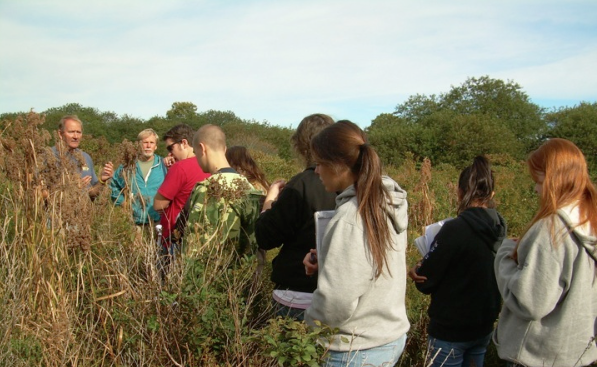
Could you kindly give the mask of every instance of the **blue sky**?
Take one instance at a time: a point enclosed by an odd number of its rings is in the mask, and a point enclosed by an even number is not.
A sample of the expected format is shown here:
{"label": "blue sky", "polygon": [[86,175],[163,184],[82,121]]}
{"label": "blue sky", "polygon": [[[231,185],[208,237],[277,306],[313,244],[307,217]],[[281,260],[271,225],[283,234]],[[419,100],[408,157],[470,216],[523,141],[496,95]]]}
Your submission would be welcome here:
{"label": "blue sky", "polygon": [[296,0],[193,1],[181,0],[72,1],[68,0],[0,0],[0,112],[38,111],[73,103],[144,119],[164,115],[174,102],[193,102],[201,112],[210,109],[232,111],[239,117],[284,126],[296,126],[304,116],[317,112],[327,113],[336,119],[349,119],[365,127],[379,114],[392,112],[397,104],[416,94],[440,94],[472,77],[488,76],[518,83],[534,102],[545,107],[573,106],[582,101],[596,102],[597,96],[597,1],[504,0],[500,1]]}

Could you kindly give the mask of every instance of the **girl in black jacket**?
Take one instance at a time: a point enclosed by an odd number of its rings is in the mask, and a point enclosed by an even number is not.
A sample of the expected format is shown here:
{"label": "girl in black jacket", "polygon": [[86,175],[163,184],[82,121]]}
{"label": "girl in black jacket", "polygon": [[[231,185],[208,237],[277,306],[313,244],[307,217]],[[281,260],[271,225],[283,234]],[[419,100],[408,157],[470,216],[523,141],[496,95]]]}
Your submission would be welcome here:
{"label": "girl in black jacket", "polygon": [[276,284],[273,293],[274,313],[279,316],[287,316],[300,321],[304,319],[304,311],[311,303],[312,295],[317,287],[317,277],[306,275],[303,260],[305,254],[316,247],[314,211],[334,210],[336,193],[328,193],[314,171],[315,167],[310,145],[312,137],[335,121],[325,114],[314,114],[303,119],[291,139],[295,150],[305,163],[305,170],[292,178],[288,183],[277,181],[270,186],[263,207],[263,211],[256,224],[255,233],[259,248],[267,251],[281,246],[277,256],[273,259],[271,280]]}
{"label": "girl in black jacket", "polygon": [[430,322],[428,326],[428,358],[433,360],[432,366],[471,366],[482,367],[486,348],[490,340],[494,323],[500,311],[501,296],[497,287],[493,264],[496,251],[506,235],[506,223],[495,209],[494,196],[494,177],[489,163],[485,157],[476,157],[472,165],[463,170],[460,176],[458,187],[458,217],[445,223],[436,236],[429,251],[422,260],[409,272],[409,276],[414,280],[419,291],[431,295],[431,301],[428,311]]}

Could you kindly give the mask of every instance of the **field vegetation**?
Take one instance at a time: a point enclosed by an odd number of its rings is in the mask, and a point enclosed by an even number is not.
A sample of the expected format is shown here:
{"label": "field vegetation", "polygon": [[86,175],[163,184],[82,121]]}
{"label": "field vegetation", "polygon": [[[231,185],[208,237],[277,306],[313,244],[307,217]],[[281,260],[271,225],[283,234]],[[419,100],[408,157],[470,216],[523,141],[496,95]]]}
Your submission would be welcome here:
{"label": "field vegetation", "polygon": [[[141,129],[152,127],[160,134],[182,121],[196,128],[210,122],[223,127],[230,145],[246,145],[270,179],[289,178],[302,169],[293,158],[289,140],[292,129],[241,119],[231,112],[212,111],[200,112],[191,102],[176,102],[163,118],[158,116],[145,121],[74,104],[51,109],[41,114],[31,112],[3,114],[0,120],[0,366],[316,366],[324,351],[315,341],[334,332],[324,325],[310,330],[300,323],[270,317],[271,286],[267,265],[261,275],[255,275],[256,257],[233,258],[227,250],[206,245],[196,256],[174,263],[166,279],[160,276],[154,235],[150,229],[138,235],[127,206],[113,207],[106,189],[92,202],[79,186],[78,176],[67,162],[56,162],[48,151],[57,137],[52,135],[62,114],[76,114],[85,122],[82,148],[92,156],[98,171],[104,162],[124,163],[131,162],[131,143]],[[515,83],[486,78],[472,79],[440,96],[414,96],[390,114],[381,114],[367,129],[372,144],[381,153],[387,173],[409,192],[409,242],[420,235],[427,224],[456,214],[456,180],[461,169],[477,154],[485,154],[493,162],[496,176],[498,209],[508,222],[510,236],[517,236],[532,217],[537,199],[523,161],[527,152],[552,135],[571,139],[582,148],[596,174],[597,104],[586,103],[556,111],[545,111],[534,105]],[[428,299],[409,282],[407,290],[407,309],[411,326],[405,351],[397,366],[422,367],[426,365],[425,347]],[[492,346],[486,358],[486,366],[503,366]],[[413,265],[420,257],[413,245],[408,247],[408,264]],[[48,185],[51,189],[46,197],[42,189]],[[165,155],[163,144],[156,153]],[[267,253],[270,261],[275,251]]]}

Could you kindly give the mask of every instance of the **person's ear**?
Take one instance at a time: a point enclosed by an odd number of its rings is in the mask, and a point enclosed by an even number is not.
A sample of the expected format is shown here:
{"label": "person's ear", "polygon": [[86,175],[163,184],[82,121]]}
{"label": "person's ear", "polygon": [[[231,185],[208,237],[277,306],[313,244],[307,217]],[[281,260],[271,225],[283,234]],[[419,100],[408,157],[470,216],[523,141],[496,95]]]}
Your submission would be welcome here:
{"label": "person's ear", "polygon": [[203,143],[199,143],[199,146],[201,150],[202,155],[205,155],[207,150],[207,148],[205,144]]}

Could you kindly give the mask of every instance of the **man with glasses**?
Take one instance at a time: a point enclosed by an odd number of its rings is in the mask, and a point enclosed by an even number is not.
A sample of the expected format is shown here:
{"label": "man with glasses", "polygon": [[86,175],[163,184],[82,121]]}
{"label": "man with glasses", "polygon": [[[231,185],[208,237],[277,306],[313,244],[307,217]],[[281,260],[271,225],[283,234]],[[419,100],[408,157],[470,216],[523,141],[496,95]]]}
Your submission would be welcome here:
{"label": "man with glasses", "polygon": [[153,208],[161,214],[160,224],[162,225],[163,246],[168,250],[171,246],[171,232],[175,226],[177,217],[184,206],[196,183],[203,180],[210,175],[203,172],[198,163],[192,145],[192,140],[195,132],[191,127],[185,124],[181,124],[175,126],[165,133],[163,139],[167,145],[168,155],[165,160],[176,161],[170,165],[164,181],[158,190],[154,199]]}

